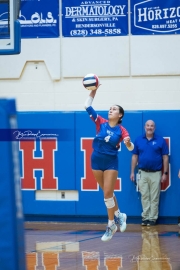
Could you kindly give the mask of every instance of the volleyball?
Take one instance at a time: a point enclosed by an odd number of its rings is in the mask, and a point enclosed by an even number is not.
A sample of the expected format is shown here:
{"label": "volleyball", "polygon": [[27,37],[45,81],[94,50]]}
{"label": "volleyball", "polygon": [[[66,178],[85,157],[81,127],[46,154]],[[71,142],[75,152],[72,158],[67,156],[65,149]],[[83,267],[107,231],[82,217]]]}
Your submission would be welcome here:
{"label": "volleyball", "polygon": [[83,86],[88,90],[96,90],[98,87],[100,83],[98,76],[94,74],[87,74],[83,79]]}

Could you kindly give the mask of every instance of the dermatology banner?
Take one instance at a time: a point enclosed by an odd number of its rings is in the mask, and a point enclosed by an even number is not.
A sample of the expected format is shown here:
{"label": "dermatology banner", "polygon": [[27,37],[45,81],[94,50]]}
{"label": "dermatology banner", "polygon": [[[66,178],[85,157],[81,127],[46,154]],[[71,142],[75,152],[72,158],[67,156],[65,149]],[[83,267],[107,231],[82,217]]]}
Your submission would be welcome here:
{"label": "dermatology banner", "polygon": [[63,16],[62,19],[63,37],[87,37],[110,36],[123,36],[128,35],[128,1],[126,0],[95,1],[70,0],[62,0],[62,12]]}
{"label": "dermatology banner", "polygon": [[21,8],[20,12],[19,19],[21,26],[21,34],[22,38],[48,38],[59,37],[59,1],[57,0],[50,0],[52,1],[46,0],[21,0]]}
{"label": "dermatology banner", "polygon": [[136,0],[131,0],[131,10],[132,14],[131,21],[131,34],[136,35],[167,34],[180,34],[180,0],[148,0],[144,1]]}

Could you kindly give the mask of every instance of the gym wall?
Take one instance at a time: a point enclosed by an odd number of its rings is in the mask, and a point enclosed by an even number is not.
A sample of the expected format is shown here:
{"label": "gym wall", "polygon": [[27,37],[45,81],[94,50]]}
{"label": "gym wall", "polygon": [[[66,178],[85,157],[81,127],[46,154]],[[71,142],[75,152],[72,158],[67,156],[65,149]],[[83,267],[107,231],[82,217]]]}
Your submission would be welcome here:
{"label": "gym wall", "polygon": [[[30,216],[37,220],[41,217],[55,216],[59,218],[72,216],[77,217],[82,216],[88,218],[91,216],[98,217],[106,216],[106,208],[104,204],[103,195],[93,176],[90,165],[90,157],[92,150],[92,141],[95,135],[95,126],[86,111],[77,112],[50,112],[18,113],[18,121],[19,131],[23,130],[24,138],[22,135],[18,137],[21,169],[21,185],[23,196],[25,218]],[[143,133],[144,127],[144,123],[149,119],[154,119],[157,125],[156,132],[165,138],[169,148],[170,153],[169,174],[168,179],[165,183],[161,185],[160,210],[159,217],[169,220],[179,215],[178,211],[180,186],[178,177],[179,161],[178,155],[180,148],[178,141],[179,135],[177,131],[177,120],[180,116],[180,111],[126,111],[123,121],[123,125],[129,132],[133,142],[137,136]],[[140,194],[130,179],[130,171],[131,155],[122,142],[119,154],[119,172],[116,184],[115,191],[121,211],[126,212],[129,217],[140,217],[142,211],[140,199]],[[103,117],[107,117],[107,111],[98,111]]]}
{"label": "gym wall", "polygon": [[[83,110],[83,103],[89,93],[82,87],[82,77],[88,73],[95,73],[100,77],[102,85],[99,90],[94,103],[95,108],[101,110],[107,110],[112,103],[116,102],[122,105],[125,110],[179,110],[180,106],[180,93],[179,89],[180,85],[180,55],[179,50],[180,40],[180,36],[178,31],[163,33],[150,32],[139,34],[131,34],[133,30],[132,24],[133,18],[129,15],[133,13],[133,8],[138,0],[125,1],[128,5],[128,13],[126,14],[128,21],[127,25],[129,34],[120,36],[74,37],[63,36],[64,21],[64,15],[62,9],[62,1],[59,1],[59,6],[54,10],[59,13],[59,33],[55,38],[52,34],[51,38],[35,36],[32,38],[22,38],[22,45],[21,54],[12,56],[1,56],[0,65],[0,93],[1,97],[13,97],[17,99],[17,111],[79,111]],[[178,1],[173,0],[160,2],[161,11],[167,6],[172,9],[175,3],[178,7]],[[53,0],[50,7],[48,6],[45,13],[39,11],[39,14],[45,14],[51,10],[51,6],[57,6],[58,0]],[[147,3],[155,8],[158,0],[154,0]],[[72,2],[72,5],[80,4],[78,0]],[[120,0],[120,4],[124,4],[124,0]],[[157,24],[157,21],[152,21],[152,24]],[[116,0],[106,1],[107,2],[116,2]],[[34,13],[34,9],[30,15]]]}
{"label": "gym wall", "polygon": [[[91,143],[95,133],[94,127],[84,109],[84,101],[90,93],[82,86],[82,77],[88,73],[94,73],[98,75],[102,84],[98,90],[92,106],[101,114],[106,117],[108,108],[115,103],[119,104],[125,109],[125,116],[123,124],[129,131],[133,140],[142,133],[145,121],[152,118],[156,123],[158,133],[166,138],[170,149],[170,173],[168,183],[162,187],[160,206],[160,217],[173,217],[178,215],[179,195],[180,184],[177,176],[179,165],[179,139],[180,129],[178,124],[180,105],[180,38],[179,31],[167,33],[132,34],[132,16],[133,8],[139,0],[127,0],[128,10],[127,16],[128,24],[128,34],[119,36],[65,37],[62,32],[63,22],[62,1],[52,0],[51,5],[59,5],[56,9],[56,20],[59,24],[59,35],[48,37],[43,36],[25,37],[21,40],[22,45],[20,54],[11,56],[4,55],[0,57],[0,98],[15,98],[18,112],[18,121],[19,129],[36,129],[41,132],[59,129],[63,138],[50,141],[36,139],[33,144],[29,143],[28,148],[25,141],[19,139],[19,151],[20,157],[23,198],[25,215],[32,215],[36,218],[41,215],[89,215],[102,216],[107,215],[103,200],[103,195],[95,181],[87,177],[91,176],[89,159],[91,151]],[[122,144],[119,156],[120,168],[116,194],[121,208],[129,216],[135,217],[141,214],[140,194],[136,190],[129,178],[131,154]],[[158,1],[163,12],[163,8],[173,8],[177,0],[165,1],[154,0],[147,3],[155,8]],[[47,14],[52,8],[45,5]],[[30,179],[25,177],[27,172],[31,175]],[[124,5],[125,0],[121,0],[120,4]],[[43,181],[44,173],[48,175]],[[179,6],[176,10],[179,17]],[[34,16],[36,10],[31,12]],[[39,14],[44,13],[39,9]],[[77,1],[71,1],[75,5]],[[169,25],[175,25],[172,21]],[[44,156],[48,148],[48,154]]]}

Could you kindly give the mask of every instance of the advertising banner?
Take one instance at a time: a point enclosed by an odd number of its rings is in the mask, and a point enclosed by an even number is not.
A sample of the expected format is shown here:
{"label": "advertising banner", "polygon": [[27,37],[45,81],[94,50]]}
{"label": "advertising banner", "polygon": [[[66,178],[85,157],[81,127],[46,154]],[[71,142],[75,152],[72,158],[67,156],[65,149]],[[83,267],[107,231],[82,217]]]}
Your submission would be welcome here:
{"label": "advertising banner", "polygon": [[22,38],[52,38],[59,37],[59,1],[57,0],[50,0],[52,1],[46,0],[21,0],[21,8],[20,12],[19,19],[21,26],[21,34]]}
{"label": "advertising banner", "polygon": [[131,10],[132,14],[131,21],[131,34],[136,35],[167,34],[180,34],[180,0],[148,0],[144,1],[136,0],[131,0]]}
{"label": "advertising banner", "polygon": [[10,36],[10,29],[8,19],[8,8],[9,10],[8,4],[7,2],[3,2],[1,3],[0,1],[0,39],[9,38]]}
{"label": "advertising banner", "polygon": [[63,16],[62,19],[63,37],[87,37],[110,36],[124,36],[128,35],[128,0],[120,0],[98,1],[93,1],[71,0],[62,0],[62,12]]}

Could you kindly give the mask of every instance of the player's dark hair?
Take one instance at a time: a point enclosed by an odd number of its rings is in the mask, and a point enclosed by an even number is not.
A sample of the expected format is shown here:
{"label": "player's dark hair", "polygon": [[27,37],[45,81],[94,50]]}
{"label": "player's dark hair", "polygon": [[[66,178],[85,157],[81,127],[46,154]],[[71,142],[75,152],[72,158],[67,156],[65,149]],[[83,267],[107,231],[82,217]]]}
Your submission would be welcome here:
{"label": "player's dark hair", "polygon": [[121,119],[120,117],[118,123],[119,125],[122,121],[122,119],[124,115],[124,110],[120,105],[116,105],[119,109],[119,113],[122,114]]}

